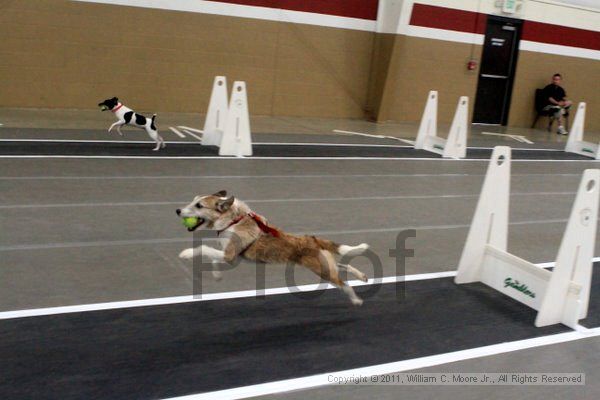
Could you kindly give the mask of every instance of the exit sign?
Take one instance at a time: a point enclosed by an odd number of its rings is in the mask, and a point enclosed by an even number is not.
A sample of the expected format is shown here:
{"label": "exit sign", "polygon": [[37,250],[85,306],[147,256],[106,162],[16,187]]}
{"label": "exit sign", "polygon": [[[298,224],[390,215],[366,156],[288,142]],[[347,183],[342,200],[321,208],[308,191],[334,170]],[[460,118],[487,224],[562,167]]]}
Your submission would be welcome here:
{"label": "exit sign", "polygon": [[502,11],[505,13],[509,14],[513,14],[516,12],[517,4],[517,0],[504,0],[503,2]]}

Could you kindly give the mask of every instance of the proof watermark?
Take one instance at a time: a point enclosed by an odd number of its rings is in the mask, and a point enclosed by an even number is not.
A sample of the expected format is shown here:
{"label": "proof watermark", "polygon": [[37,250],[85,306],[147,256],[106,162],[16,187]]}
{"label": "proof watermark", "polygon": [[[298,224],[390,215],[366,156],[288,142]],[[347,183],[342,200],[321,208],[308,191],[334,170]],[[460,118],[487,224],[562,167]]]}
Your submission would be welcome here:
{"label": "proof watermark", "polygon": [[[262,246],[258,253],[247,245],[247,241],[233,234],[222,238],[214,231],[202,231],[194,232],[193,239],[194,256],[193,261],[193,297],[202,299],[205,279],[220,279],[224,272],[241,268],[254,268],[254,285],[245,290],[255,290],[255,297],[264,299],[266,292],[266,264],[262,260],[282,259],[287,261],[276,263],[284,266],[281,270],[289,294],[305,299],[313,299],[324,294],[323,290],[331,287],[328,272],[316,277],[317,284],[303,285],[298,284],[296,276],[299,267],[312,261],[319,264],[319,255],[314,246],[290,249],[284,246]],[[369,279],[368,285],[362,283],[356,289],[362,299],[373,297],[381,288],[384,276],[390,276],[390,271],[384,275],[384,263],[381,257],[370,249],[343,255],[337,255],[331,252],[336,258],[337,272],[343,281],[356,280],[357,276],[352,273],[352,268],[346,267],[354,265],[358,260],[363,260],[362,265],[367,264],[364,271]],[[416,238],[416,230],[410,229],[398,233],[393,244],[387,253],[387,265],[392,260],[394,267],[393,274],[398,277],[404,276],[408,259],[414,257],[414,249],[407,243],[409,239]],[[405,295],[404,280],[395,283],[395,297],[401,301]],[[247,257],[247,252],[252,253],[252,257]],[[307,236],[309,243],[312,237]]]}
{"label": "proof watermark", "polygon": [[526,373],[520,372],[498,373],[467,373],[457,372],[455,373],[398,373],[382,375],[332,374],[328,375],[328,383],[335,385],[398,385],[421,386],[445,385],[454,386],[466,385],[481,386],[491,385],[506,386],[524,386],[535,385],[539,386],[578,385],[585,385],[585,373]]}

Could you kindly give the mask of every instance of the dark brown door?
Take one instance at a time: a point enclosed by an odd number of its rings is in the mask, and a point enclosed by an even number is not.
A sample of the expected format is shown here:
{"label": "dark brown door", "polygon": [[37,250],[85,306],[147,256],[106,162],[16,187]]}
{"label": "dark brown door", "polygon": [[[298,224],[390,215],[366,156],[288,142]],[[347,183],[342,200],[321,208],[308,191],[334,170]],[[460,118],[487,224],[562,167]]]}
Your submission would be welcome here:
{"label": "dark brown door", "polygon": [[480,69],[473,119],[473,123],[496,124],[503,125],[507,124],[513,82],[517,59],[522,21],[513,19],[492,16],[488,16],[487,25]]}

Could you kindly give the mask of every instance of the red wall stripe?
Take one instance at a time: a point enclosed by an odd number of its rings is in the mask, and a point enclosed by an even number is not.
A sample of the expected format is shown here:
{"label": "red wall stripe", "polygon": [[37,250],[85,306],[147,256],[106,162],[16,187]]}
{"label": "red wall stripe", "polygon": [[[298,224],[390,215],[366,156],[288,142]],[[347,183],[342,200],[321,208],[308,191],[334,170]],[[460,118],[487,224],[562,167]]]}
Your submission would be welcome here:
{"label": "red wall stripe", "polygon": [[[485,34],[487,15],[481,13],[414,3],[409,25],[472,33]],[[596,50],[600,50],[600,32],[556,25],[531,21],[524,21],[523,26],[522,39],[535,42],[552,44]]]}
{"label": "red wall stripe", "polygon": [[532,21],[525,21],[523,26],[522,39],[525,40],[567,46],[596,50],[600,50],[600,32],[549,24]]}
{"label": "red wall stripe", "polygon": [[218,2],[254,6],[273,8],[278,8],[287,10],[307,12],[354,18],[370,20],[377,20],[378,0],[218,0]]}
{"label": "red wall stripe", "polygon": [[479,13],[461,10],[415,3],[411,14],[410,25],[449,30],[472,33],[477,33],[484,34],[486,25],[487,15]]}

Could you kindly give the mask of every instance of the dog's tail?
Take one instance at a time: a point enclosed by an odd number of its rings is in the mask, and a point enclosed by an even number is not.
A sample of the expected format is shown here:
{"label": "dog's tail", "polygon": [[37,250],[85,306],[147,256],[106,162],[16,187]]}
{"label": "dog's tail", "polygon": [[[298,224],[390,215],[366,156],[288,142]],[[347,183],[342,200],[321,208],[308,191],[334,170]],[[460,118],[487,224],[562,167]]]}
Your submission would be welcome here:
{"label": "dog's tail", "polygon": [[362,254],[369,249],[369,245],[365,243],[362,243],[356,246],[342,245],[341,244],[338,248],[338,254],[343,255],[355,256],[358,255]]}
{"label": "dog's tail", "polygon": [[153,114],[151,121],[151,129],[156,131],[157,129],[155,123],[156,114]]}

